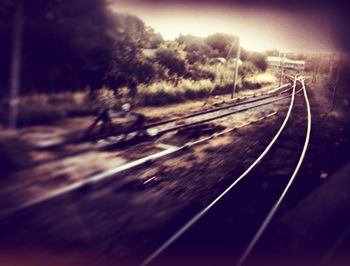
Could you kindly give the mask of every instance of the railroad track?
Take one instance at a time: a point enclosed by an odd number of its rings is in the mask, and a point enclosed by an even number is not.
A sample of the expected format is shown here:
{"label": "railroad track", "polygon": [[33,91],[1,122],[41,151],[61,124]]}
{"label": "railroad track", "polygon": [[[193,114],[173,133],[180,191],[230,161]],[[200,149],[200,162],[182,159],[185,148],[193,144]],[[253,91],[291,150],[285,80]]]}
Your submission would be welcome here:
{"label": "railroad track", "polygon": [[[255,121],[250,122],[250,123],[242,124],[234,128],[227,128],[221,132],[217,132],[207,137],[202,138],[195,141],[188,142],[183,145],[179,147],[172,147],[157,154],[153,154],[139,160],[134,161],[122,166],[103,173],[92,176],[81,182],[78,182],[66,187],[59,189],[48,194],[43,197],[32,200],[19,205],[16,208],[0,212],[0,216],[3,216],[5,219],[9,216],[23,210],[33,207],[35,213],[36,211],[40,212],[40,204],[46,202],[50,202],[48,206],[52,206],[57,201],[50,201],[51,200],[69,193],[70,192],[77,190],[86,186],[89,187],[90,185],[99,184],[101,181],[106,180],[115,176],[119,173],[138,166],[146,164],[153,161],[167,156],[174,155],[181,151],[185,151],[195,145],[209,141],[214,138],[218,137],[233,131],[238,128],[243,127],[251,123],[258,122],[275,114],[276,113],[270,113],[270,114]],[[293,94],[284,95],[285,99],[288,97],[296,97],[294,96],[297,92],[295,86],[291,89],[293,90]],[[70,194],[59,200],[60,202],[67,198],[74,197],[75,194]],[[20,212],[19,216],[15,215],[12,217],[21,217],[22,214],[31,213],[31,211]],[[101,184],[105,187],[106,185],[105,183]],[[82,194],[78,194],[80,198]],[[41,206],[45,208],[45,205]],[[9,220],[11,221],[11,216]]]}
{"label": "railroad track", "polygon": [[219,119],[239,113],[277,102],[285,99],[290,97],[290,94],[285,95],[281,95],[277,95],[269,96],[262,99],[254,100],[255,101],[244,102],[232,105],[221,107],[207,111],[191,116],[179,119],[174,121],[162,123],[156,126],[148,127],[153,129],[156,133],[149,136],[125,138],[123,135],[116,136],[104,141],[101,146],[98,147],[101,149],[105,149],[123,147],[135,144],[156,138],[166,133],[170,132],[174,132],[188,128],[198,125],[207,123],[211,121]]}
{"label": "railroad track", "polygon": [[[210,259],[209,255],[214,257],[215,261],[219,261],[223,252],[231,255],[220,265],[244,265],[258,244],[264,233],[280,208],[303,162],[309,142],[311,129],[311,111],[304,80],[295,78],[293,87],[293,91],[288,112],[281,126],[271,141],[257,159],[218,196],[214,200],[174,233],[143,261],[141,265],[162,265],[170,260],[179,259],[176,263],[186,263],[186,259],[194,259],[204,264]],[[303,98],[297,98],[295,93],[298,82],[302,86]],[[283,165],[274,165],[278,162]],[[180,259],[185,254],[186,258]],[[302,122],[300,116],[304,118]]]}
{"label": "railroad track", "polygon": [[[254,103],[266,100],[273,97],[280,96],[287,92],[291,90],[287,84],[284,85],[269,91],[267,93],[253,94],[255,95],[235,99],[229,102],[225,103],[221,103],[221,105],[216,107],[214,106],[207,108],[204,110],[196,111],[187,115],[182,116],[163,120],[147,124],[141,129],[145,130],[151,128],[155,128],[161,126],[165,126],[166,130],[161,130],[159,133],[167,132],[175,130],[179,128],[175,123],[179,121],[186,124],[186,120],[195,117],[199,117],[210,114],[214,113],[213,118],[215,119],[216,115],[214,114],[224,110],[229,109],[240,106],[248,104],[252,104],[251,109],[255,107],[253,104]],[[125,130],[125,131],[118,133],[118,135],[127,134],[135,132],[135,130]],[[193,123],[189,122],[188,124],[189,126]],[[203,122],[206,122],[204,118]],[[182,125],[183,127],[187,125]]]}
{"label": "railroad track", "polygon": [[[0,215],[5,216],[27,208],[29,208],[84,187],[94,185],[102,181],[112,178],[118,174],[125,171],[130,170],[154,161],[168,156],[175,155],[180,152],[188,149],[194,146],[231,132],[241,127],[247,126],[252,123],[246,123],[233,128],[228,128],[210,135],[210,136],[198,139],[198,140],[188,142],[180,146],[174,146],[157,153],[126,163],[120,166],[107,171],[90,176],[85,179],[55,190],[43,196],[25,202],[15,207],[0,211]],[[181,117],[155,124],[149,127],[159,126],[164,128],[159,130],[159,135],[172,131],[174,131],[215,120],[241,112],[279,101],[287,98],[292,95],[287,93],[291,90],[285,85],[276,89],[272,90],[270,95],[266,95],[264,94],[260,97],[240,102],[230,103],[228,105],[215,108],[203,112],[195,113]],[[175,124],[180,120],[193,119],[194,116],[197,119],[187,122],[189,123]],[[103,148],[115,146],[117,142],[107,143]],[[272,113],[255,121],[258,122],[275,114],[276,113]],[[165,128],[164,124],[175,123],[170,126]],[[205,117],[200,117],[204,115]]]}
{"label": "railroad track", "polygon": [[95,150],[111,150],[126,147],[144,142],[151,141],[169,132],[174,132],[202,124],[231,115],[277,102],[289,97],[291,96],[288,94],[291,89],[288,84],[282,86],[269,91],[265,93],[256,94],[250,97],[238,98],[230,102],[222,104],[219,106],[210,108],[185,115],[148,124],[143,127],[142,130],[152,129],[155,134],[147,135],[138,135],[136,130],[127,130],[121,133],[111,136],[99,139],[99,142],[91,142],[87,145],[75,140],[49,146],[37,147],[37,149],[42,151],[59,149],[70,144],[83,144],[82,146],[77,145],[74,149],[69,148],[67,152],[57,157],[33,164],[31,167],[35,167],[45,163],[61,160],[65,158],[78,155]]}
{"label": "railroad track", "polygon": [[[145,130],[154,128],[156,129],[160,127],[167,130],[157,131],[157,135],[178,129],[174,125],[181,123],[187,123],[185,121],[195,117],[199,117],[218,112],[248,104],[252,104],[251,108],[255,108],[253,104],[265,100],[276,97],[280,96],[290,91],[289,83],[268,91],[265,93],[259,93],[249,96],[234,99],[228,102],[222,102],[217,104],[220,106],[212,106],[203,110],[196,111],[192,113],[182,116],[172,118],[150,123],[143,126],[140,130]],[[129,140],[133,138],[137,131],[134,129],[126,128],[126,129],[117,131],[113,131],[108,134],[99,134],[88,139],[84,138],[69,137],[69,139],[62,142],[56,144],[39,146],[36,148],[40,150],[45,150],[56,149],[69,144],[77,144],[94,141],[104,140],[109,139],[107,140],[113,144],[115,144],[121,140],[125,140],[125,136]],[[192,123],[188,123],[188,127],[189,125]],[[77,132],[75,135],[79,135]],[[107,146],[110,144],[106,144]]]}

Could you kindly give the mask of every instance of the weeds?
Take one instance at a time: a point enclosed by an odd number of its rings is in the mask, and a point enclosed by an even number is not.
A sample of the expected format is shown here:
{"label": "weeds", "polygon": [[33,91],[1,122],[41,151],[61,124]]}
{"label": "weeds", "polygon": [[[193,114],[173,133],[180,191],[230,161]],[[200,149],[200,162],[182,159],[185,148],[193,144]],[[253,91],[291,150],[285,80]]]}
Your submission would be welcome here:
{"label": "weeds", "polygon": [[[165,81],[163,80],[154,82],[148,85],[144,84],[139,85],[136,99],[128,99],[128,93],[126,88],[115,91],[105,88],[95,91],[95,99],[91,102],[89,90],[74,93],[68,92],[56,94],[35,94],[21,97],[18,121],[18,126],[22,127],[35,125],[52,124],[63,118],[78,116],[94,115],[98,109],[105,108],[115,108],[125,101],[133,100],[139,106],[160,106],[204,98],[209,94],[216,95],[229,94],[233,85],[233,76],[232,65],[227,65],[204,65],[200,66],[205,73],[211,73],[215,76],[214,80],[208,78],[195,81],[191,79],[180,79],[177,84],[170,80]],[[249,76],[247,77],[240,75],[237,84],[237,91],[241,89],[257,89],[276,82],[276,78],[271,74],[267,73],[257,74],[252,65],[244,65],[241,70]],[[8,108],[5,99],[0,105],[0,124],[7,124],[7,114]],[[254,75],[248,75],[250,73],[254,73]]]}

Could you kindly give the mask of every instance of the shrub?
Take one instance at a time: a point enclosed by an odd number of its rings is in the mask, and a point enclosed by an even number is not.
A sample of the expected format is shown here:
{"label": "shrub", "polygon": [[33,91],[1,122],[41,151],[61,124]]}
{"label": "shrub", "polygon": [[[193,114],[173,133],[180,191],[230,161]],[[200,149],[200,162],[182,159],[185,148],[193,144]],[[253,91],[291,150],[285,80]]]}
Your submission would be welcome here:
{"label": "shrub", "polygon": [[216,77],[216,74],[211,71],[204,69],[198,68],[200,67],[193,66],[184,76],[185,79],[191,79],[195,81],[199,81],[204,79],[208,79],[212,81],[214,81]]}
{"label": "shrub", "polygon": [[168,69],[171,75],[174,74],[181,76],[185,73],[186,69],[186,66],[185,55],[182,55],[183,51],[179,51],[176,49],[161,47],[156,52],[156,56],[155,54],[156,60],[157,62],[162,65]]}
{"label": "shrub", "polygon": [[171,103],[177,103],[192,99],[204,98],[212,87],[213,85],[212,81],[208,80],[208,79],[197,81],[190,80],[186,79],[181,79],[177,86],[170,82],[162,81],[156,82],[148,86],[144,85],[140,85],[138,98],[139,104],[149,106],[159,106]]}
{"label": "shrub", "polygon": [[253,76],[251,76],[245,79],[244,80],[242,83],[242,87],[245,89],[258,89],[264,86],[270,85],[276,82],[276,77],[273,75],[269,73],[264,73]]}
{"label": "shrub", "polygon": [[244,78],[248,76],[250,76],[254,75],[258,73],[258,69],[256,67],[252,62],[246,61],[239,67],[239,75]]}
{"label": "shrub", "polygon": [[250,52],[247,57],[247,60],[253,63],[258,70],[261,71],[265,71],[267,69],[267,65],[266,56],[264,54],[255,52]]}

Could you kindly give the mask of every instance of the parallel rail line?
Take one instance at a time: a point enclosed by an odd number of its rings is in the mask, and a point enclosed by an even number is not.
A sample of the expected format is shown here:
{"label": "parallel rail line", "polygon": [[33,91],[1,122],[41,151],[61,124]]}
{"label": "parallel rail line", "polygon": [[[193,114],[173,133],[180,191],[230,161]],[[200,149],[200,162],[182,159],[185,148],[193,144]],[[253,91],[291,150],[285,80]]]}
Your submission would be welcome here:
{"label": "parallel rail line", "polygon": [[294,170],[288,182],[280,196],[271,209],[263,222],[255,234],[239,260],[237,265],[240,266],[244,264],[248,257],[251,253],[273,218],[278,210],[281,204],[292,184],[293,183],[305,157],[306,152],[309,144],[311,131],[311,110],[309,101],[305,85],[304,80],[301,80],[305,100],[307,109],[307,124],[306,135],[302,151],[300,157]]}
{"label": "parallel rail line", "polygon": [[[288,88],[289,84],[285,84],[281,86],[271,90],[265,93],[261,93],[234,99],[228,103],[214,108],[208,108],[204,110],[196,111],[187,115],[182,116],[163,120],[147,124],[140,128],[140,130],[144,130],[174,122],[175,122],[202,115],[242,105],[260,101],[269,98],[288,92],[291,88]],[[69,144],[73,144],[80,143],[88,141],[95,141],[110,137],[116,138],[116,137],[132,133],[137,131],[136,129],[126,129],[117,131],[106,134],[99,134],[98,136],[92,137],[88,139],[83,138],[67,140],[60,143],[36,147],[39,149],[53,149]]]}
{"label": "parallel rail line", "polygon": [[[224,112],[202,120],[171,126],[161,129],[153,136],[138,136],[130,138],[123,136],[126,134],[137,132],[134,130],[129,132],[117,134],[105,139],[101,139],[102,142],[82,148],[78,150],[62,156],[47,161],[45,162],[56,161],[63,158],[71,156],[75,156],[82,153],[93,150],[101,150],[127,146],[136,144],[143,141],[149,141],[166,133],[205,123],[214,120],[252,109],[273,103],[284,99],[290,97],[290,95],[282,95],[292,89],[291,88],[283,89],[289,86],[286,84],[282,86],[270,91],[271,92],[269,96],[263,94],[264,98],[259,98],[248,101],[244,101],[203,111],[172,119],[160,121],[145,126],[148,128],[155,128],[179,121],[188,119],[197,116],[205,115],[210,113],[217,112],[243,105],[250,104],[257,102],[258,104],[230,111],[231,112]],[[42,148],[43,149],[52,149],[63,146],[61,144]],[[42,163],[40,162],[31,166],[34,167]],[[269,101],[268,100],[274,97],[279,97]],[[279,90],[284,89],[283,92]]]}
{"label": "parallel rail line", "polygon": [[[238,105],[234,105],[230,106],[220,107],[220,110],[211,110],[195,115],[198,116],[205,115],[209,113],[218,112],[218,114],[213,116],[202,119],[198,121],[191,122],[178,125],[170,126],[164,129],[159,130],[156,135],[152,136],[142,137],[138,139],[140,141],[146,140],[150,140],[154,138],[169,132],[175,131],[186,128],[205,123],[238,113],[246,111],[252,109],[277,102],[290,97],[292,95],[288,94],[289,95],[281,95],[283,96],[276,95],[270,96],[263,99],[256,100],[249,102],[243,102],[238,104],[243,105],[247,104],[248,105],[255,102],[259,102],[257,104],[225,112],[219,112],[223,109],[230,110],[230,108],[238,107]],[[112,141],[109,141],[102,145],[98,148],[102,149],[110,147],[124,146],[129,143],[133,143],[138,143],[137,138],[135,139],[120,139],[116,136],[117,137],[112,137]],[[161,126],[174,122],[167,122],[157,126]],[[274,97],[279,97],[274,99],[268,100]],[[188,118],[178,119],[183,120],[189,119]],[[298,93],[302,90],[300,90],[295,93]],[[158,128],[155,125],[153,128]],[[121,136],[121,134],[117,136]]]}
{"label": "parallel rail line", "polygon": [[[278,95],[282,94],[290,90],[291,89],[282,90],[284,91],[278,91],[289,86],[286,84],[273,90],[269,93],[261,94],[256,94],[252,96],[234,99],[229,103],[223,106],[212,108],[208,110],[199,111],[183,116],[169,119],[156,122],[148,124],[144,126],[144,129],[146,129],[157,126],[172,122],[174,122],[185,119],[204,114],[206,114],[222,110],[241,105],[255,102],[269,98]],[[256,98],[254,99],[246,101],[241,101],[247,99],[251,99],[249,98]],[[262,96],[261,98],[257,98],[255,97]]]}

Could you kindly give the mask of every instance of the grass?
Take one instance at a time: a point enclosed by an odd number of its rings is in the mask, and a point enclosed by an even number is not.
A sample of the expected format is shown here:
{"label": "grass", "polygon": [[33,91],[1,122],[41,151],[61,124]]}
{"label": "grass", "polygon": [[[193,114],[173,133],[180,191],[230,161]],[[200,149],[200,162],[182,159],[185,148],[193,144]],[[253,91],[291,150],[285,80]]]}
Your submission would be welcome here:
{"label": "grass", "polygon": [[192,100],[205,97],[211,89],[213,87],[214,83],[208,79],[196,81],[189,80],[183,79],[175,86],[172,82],[162,81],[156,82],[149,85],[143,85],[139,87],[138,98],[138,104],[145,106],[159,106],[171,103],[183,102],[187,100]]}
{"label": "grass", "polygon": [[242,82],[242,86],[246,89],[258,89],[263,87],[264,86],[271,85],[277,82],[277,80],[275,76],[273,74],[269,73],[262,73],[260,74],[243,79],[245,80]]}
{"label": "grass", "polygon": [[[208,65],[200,66],[202,70],[216,74],[215,75],[215,80],[205,79],[195,81],[187,79],[181,79],[176,86],[173,82],[165,81],[158,81],[148,85],[140,85],[138,93],[138,104],[142,106],[160,106],[168,104],[183,102],[189,100],[193,100],[207,97],[210,92],[212,95],[229,94],[233,85],[233,65]],[[254,68],[251,65],[243,63],[241,71],[245,74],[240,74],[237,81],[237,91],[244,89],[258,89],[273,84],[277,81],[275,76],[270,73],[260,73]]]}
{"label": "grass", "polygon": [[[119,90],[119,94],[116,96],[113,91],[106,88],[102,88],[96,92],[96,99],[93,103],[89,98],[89,94],[88,90],[73,93],[71,92],[52,94],[35,94],[21,97],[18,124],[21,127],[48,124],[52,124],[62,119],[69,117],[91,115],[95,114],[98,108],[119,106],[125,97],[127,90],[123,89]],[[203,70],[215,73],[215,80],[203,79],[196,81],[188,79],[180,79],[177,85],[170,81],[157,81],[147,85],[143,84],[138,86],[138,94],[135,102],[139,106],[160,106],[205,98],[210,94],[217,95],[228,94],[232,88],[233,84],[233,75],[232,66],[214,65],[201,66]],[[276,78],[271,74],[267,73],[255,74],[244,78],[240,75],[237,84],[237,91],[243,89],[256,89],[276,82]],[[0,123],[6,126],[8,115],[7,100],[3,99],[0,103]]]}

